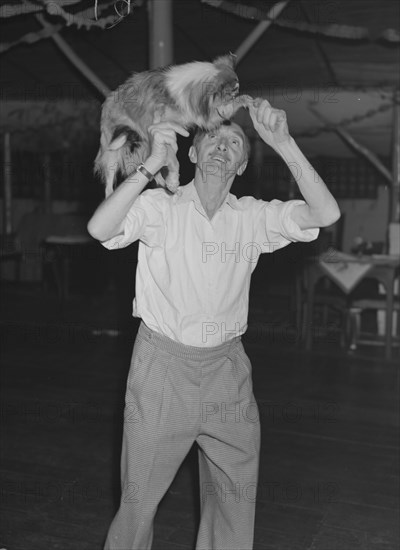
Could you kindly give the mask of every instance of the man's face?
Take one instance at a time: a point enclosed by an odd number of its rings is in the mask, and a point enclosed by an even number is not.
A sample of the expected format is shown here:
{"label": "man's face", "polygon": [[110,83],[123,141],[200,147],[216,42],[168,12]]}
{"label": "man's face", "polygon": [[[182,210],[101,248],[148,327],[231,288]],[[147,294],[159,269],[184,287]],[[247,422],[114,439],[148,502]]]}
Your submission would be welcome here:
{"label": "man's face", "polygon": [[192,146],[189,152],[190,160],[199,167],[204,176],[211,175],[221,176],[224,180],[232,178],[237,174],[241,175],[246,167],[247,163],[247,156],[244,132],[237,124],[232,123],[229,125],[222,125],[218,128],[205,134],[197,143],[196,146]]}

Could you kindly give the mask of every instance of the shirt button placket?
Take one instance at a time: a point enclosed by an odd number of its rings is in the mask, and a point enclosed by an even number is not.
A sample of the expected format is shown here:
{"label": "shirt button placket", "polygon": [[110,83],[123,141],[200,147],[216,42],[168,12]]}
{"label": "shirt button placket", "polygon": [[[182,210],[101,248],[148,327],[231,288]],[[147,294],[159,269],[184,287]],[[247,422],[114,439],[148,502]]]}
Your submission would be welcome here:
{"label": "shirt button placket", "polygon": [[213,290],[214,280],[213,276],[214,270],[213,266],[219,253],[219,243],[217,243],[215,239],[215,235],[212,224],[210,220],[208,220],[206,232],[209,240],[213,245],[217,247],[216,253],[212,255],[208,258],[208,263],[206,272],[207,274],[207,286],[206,290],[207,300],[207,315],[211,316],[214,309],[213,296]]}

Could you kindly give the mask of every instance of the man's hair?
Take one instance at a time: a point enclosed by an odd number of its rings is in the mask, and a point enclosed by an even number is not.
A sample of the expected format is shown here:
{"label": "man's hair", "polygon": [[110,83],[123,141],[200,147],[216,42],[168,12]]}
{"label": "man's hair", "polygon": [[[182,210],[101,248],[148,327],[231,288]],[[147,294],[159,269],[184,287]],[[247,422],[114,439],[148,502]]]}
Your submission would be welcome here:
{"label": "man's hair", "polygon": [[[211,131],[198,128],[195,133],[193,140],[193,145],[196,149],[199,143],[203,138],[206,135]],[[247,160],[251,152],[251,148],[250,141],[242,129],[242,133],[244,141],[244,147]],[[221,124],[221,126],[231,126],[232,124],[231,120],[225,119]]]}

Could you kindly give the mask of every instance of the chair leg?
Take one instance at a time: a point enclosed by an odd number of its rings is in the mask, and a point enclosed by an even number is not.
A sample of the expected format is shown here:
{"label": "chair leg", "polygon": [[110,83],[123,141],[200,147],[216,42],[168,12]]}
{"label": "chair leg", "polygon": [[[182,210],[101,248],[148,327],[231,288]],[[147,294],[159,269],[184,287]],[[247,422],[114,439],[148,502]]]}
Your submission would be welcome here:
{"label": "chair leg", "polygon": [[296,340],[299,345],[302,343],[302,339],[301,335],[303,319],[303,309],[301,303],[296,302],[295,318],[296,336]]}
{"label": "chair leg", "polygon": [[357,348],[358,339],[360,334],[361,324],[361,310],[354,308],[350,310],[348,319],[349,321],[349,336],[350,342],[349,349],[354,352]]}
{"label": "chair leg", "polygon": [[329,310],[328,306],[324,304],[322,307],[322,325],[325,330],[328,325],[328,318]]}
{"label": "chair leg", "polygon": [[347,349],[348,337],[348,316],[346,311],[343,311],[341,314],[342,329],[340,333],[340,345],[341,349]]}
{"label": "chair leg", "polygon": [[298,338],[299,344],[301,347],[305,346],[308,336],[307,328],[308,318],[307,305],[303,304],[301,313],[299,317],[299,322],[297,330],[298,332]]}

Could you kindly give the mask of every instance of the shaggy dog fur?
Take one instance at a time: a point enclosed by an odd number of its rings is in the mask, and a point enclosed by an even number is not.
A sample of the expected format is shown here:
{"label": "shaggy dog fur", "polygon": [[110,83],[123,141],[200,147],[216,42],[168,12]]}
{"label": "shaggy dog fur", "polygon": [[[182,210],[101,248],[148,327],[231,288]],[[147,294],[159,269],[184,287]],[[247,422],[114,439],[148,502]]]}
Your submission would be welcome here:
{"label": "shaggy dog fur", "polygon": [[[137,166],[150,155],[150,143],[148,127],[156,122],[171,121],[189,129],[197,126],[205,130],[209,130],[217,126],[225,119],[230,119],[238,109],[248,103],[248,96],[239,96],[239,83],[234,68],[234,56],[230,54],[216,59],[212,62],[194,62],[137,73],[132,76],[106,99],[102,107],[100,148],[95,161],[95,171],[104,182],[106,196],[110,195],[116,186],[118,176],[123,179],[136,170]],[[159,171],[155,178],[158,184],[166,186],[170,191],[175,192],[179,185],[179,165],[174,152],[170,149],[165,180]]]}

